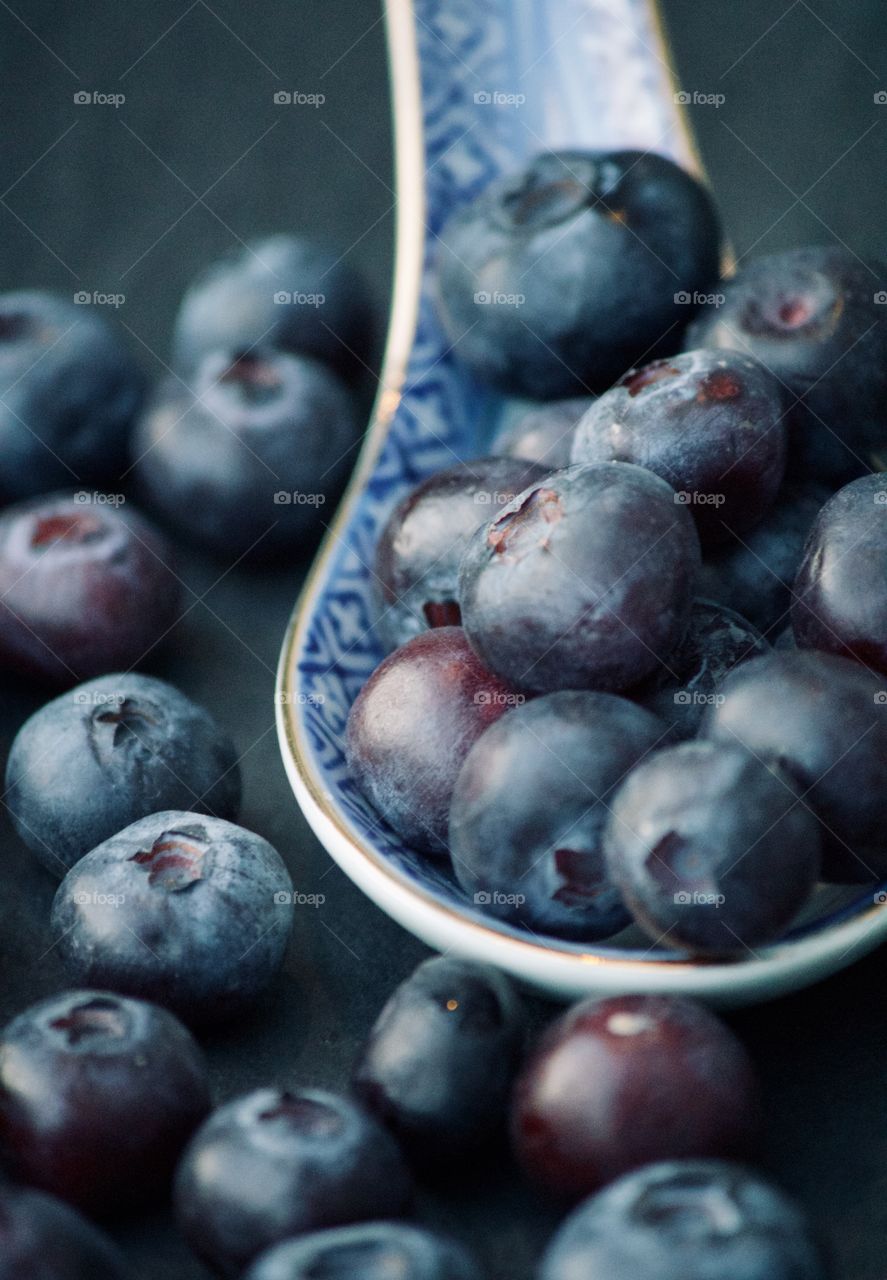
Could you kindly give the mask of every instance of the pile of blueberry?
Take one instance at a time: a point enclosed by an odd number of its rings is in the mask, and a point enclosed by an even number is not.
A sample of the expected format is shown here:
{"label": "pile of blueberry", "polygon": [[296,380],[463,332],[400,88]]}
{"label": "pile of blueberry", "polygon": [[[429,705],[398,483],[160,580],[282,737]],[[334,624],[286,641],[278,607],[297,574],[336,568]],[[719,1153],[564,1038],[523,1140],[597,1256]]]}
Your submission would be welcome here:
{"label": "pile of blueberry", "polygon": [[[167,1199],[183,1149],[211,1109],[206,1063],[193,1033],[244,1016],[262,1002],[282,965],[291,929],[293,888],[286,865],[268,841],[236,824],[242,795],[238,752],[207,711],[162,679],[137,673],[186,612],[171,545],[133,503],[133,493],[182,539],[232,560],[308,549],[326,522],[322,506],[339,496],[359,440],[359,416],[352,387],[371,326],[360,283],[332,255],[291,236],[255,243],[209,271],[187,294],[178,317],[169,381],[148,401],[143,377],[117,332],[94,309],[35,291],[0,296],[0,668],[12,679],[24,676],[55,695],[20,727],[7,758],[4,800],[16,832],[58,884],[46,937],[67,970],[72,988],[25,1010],[0,1035],[0,1277],[4,1280],[115,1280],[131,1273],[102,1235],[79,1214],[102,1218]],[[303,1229],[400,1209],[396,1196],[360,1199],[368,1149],[385,1186],[407,1179],[396,1144],[350,1103],[283,1096],[270,1136],[302,1138],[303,1178],[315,1185],[315,1138],[324,1139],[331,1191],[315,1209],[305,1207]],[[278,1103],[257,1110],[259,1129]],[[420,1232],[410,1249],[426,1248]]]}
{"label": "pile of blueberry", "polygon": [[[887,309],[880,305],[887,268],[839,248],[798,249],[740,266],[731,279],[717,279],[722,249],[718,218],[707,190],[671,162],[651,154],[562,152],[543,155],[457,211],[442,234],[438,281],[439,316],[457,357],[511,398],[488,456],[450,466],[402,497],[379,536],[374,568],[379,636],[390,652],[360,691],[347,723],[351,775],[391,830],[421,855],[448,860],[469,905],[539,936],[585,943],[614,936],[634,922],[656,944],[708,959],[741,959],[785,933],[820,880],[875,883],[887,874],[887,483],[878,472],[887,434]],[[537,403],[515,410],[518,395]]]}
{"label": "pile of blueberry", "polygon": [[481,1269],[460,1244],[409,1222],[417,1183],[445,1186],[454,1177],[483,1178],[509,1139],[515,1157],[539,1193],[574,1211],[551,1241],[539,1267],[540,1280],[625,1276],[635,1280],[825,1280],[831,1274],[824,1249],[797,1205],[742,1163],[756,1150],[762,1115],[756,1073],[739,1040],[713,1015],[691,1002],[669,997],[618,997],[580,1003],[555,1020],[527,1054],[528,1009],[507,978],[481,965],[441,957],[426,961],[392,994],[357,1057],[349,1094],[306,1088],[259,1088],[212,1108],[206,1066],[197,1041],[175,1016],[154,1004],[91,987],[66,991],[25,1010],[0,1033],[0,1152],[8,1179],[0,1184],[0,1280],[124,1280],[132,1272],[93,1220],[172,1198],[178,1226],[198,1256],[220,1277],[272,1280],[483,1280]]}
{"label": "pile of blueberry", "polygon": [[173,359],[166,380],[148,396],[143,375],[115,328],[92,308],[35,290],[0,294],[0,501],[6,508],[0,516],[0,667],[67,684],[138,664],[167,636],[184,612],[169,541],[134,508],[132,494],[183,540],[228,560],[271,558],[310,550],[329,518],[323,509],[340,495],[360,441],[360,416],[352,386],[372,331],[362,282],[332,254],[296,237],[280,235],[248,245],[214,266],[189,289],[176,321]]}
{"label": "pile of blueberry", "polygon": [[[141,377],[113,330],[90,314],[36,292],[0,298],[0,495],[13,504],[0,517],[0,665],[52,683],[58,693],[20,728],[7,761],[5,800],[17,832],[58,885],[47,929],[72,985],[18,1014],[0,1033],[0,1280],[126,1280],[132,1270],[95,1221],[171,1200],[183,1237],[217,1275],[265,1280],[483,1280],[463,1246],[409,1222],[417,1185],[485,1169],[506,1143],[538,1192],[574,1209],[540,1260],[539,1280],[630,1276],[632,1280],[827,1280],[830,1265],[799,1207],[742,1163],[756,1152],[762,1108],[756,1070],[732,1031],[696,1003],[660,996],[584,1001],[556,1019],[528,1050],[528,1007],[505,976],[449,957],[424,962],[381,1010],[341,1094],[281,1081],[216,1103],[198,1037],[260,1004],[285,957],[293,884],[277,851],[241,826],[237,751],[204,708],[136,666],[176,624],[182,605],[166,539],[111,488],[130,469],[147,505],[181,537],[231,558],[291,551],[310,541],[344,482],[359,426],[349,385],[370,325],[358,284],[326,254],[277,236],[212,269],[186,296],[175,331],[174,373],[147,404]],[[717,217],[703,188],[657,156],[547,155],[455,217],[442,240],[441,314],[450,336],[481,377],[544,402],[502,430],[495,455],[431,478],[401,502],[379,542],[380,630],[392,650],[355,702],[347,733],[353,773],[395,832],[430,857],[447,857],[474,901],[535,931],[582,941],[612,935],[630,919],[696,955],[730,955],[776,936],[821,875],[840,880],[883,874],[885,597],[876,567],[887,532],[877,477],[861,474],[877,445],[885,337],[857,264],[830,250],[795,253],[723,285],[724,304],[699,311],[689,352],[678,353],[689,297],[713,285],[720,251]],[[480,293],[528,298],[523,319],[473,300]],[[866,362],[865,389],[847,393],[848,373]],[[72,476],[99,491],[64,494]]]}

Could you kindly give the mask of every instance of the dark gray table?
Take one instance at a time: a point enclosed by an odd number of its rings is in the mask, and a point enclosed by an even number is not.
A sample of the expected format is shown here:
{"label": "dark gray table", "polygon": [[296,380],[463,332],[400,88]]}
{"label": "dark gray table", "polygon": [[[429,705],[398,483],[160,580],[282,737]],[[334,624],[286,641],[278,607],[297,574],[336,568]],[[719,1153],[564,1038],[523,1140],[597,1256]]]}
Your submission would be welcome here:
{"label": "dark gray table", "polygon": [[[57,0],[0,2],[0,107],[2,118],[0,285],[125,293],[119,314],[150,373],[162,374],[177,297],[196,268],[242,238],[279,229],[324,230],[371,279],[384,318],[392,261],[393,203],[383,31],[378,6],[369,0],[269,0],[249,8],[233,0],[155,0],[145,7],[105,0],[60,6]],[[684,89],[726,95],[724,106],[694,109],[701,146],[739,253],[840,238],[859,252],[884,254],[886,106],[874,106],[874,92],[887,85],[887,36],[881,0],[708,0],[665,0]],[[358,1044],[390,989],[424,955],[424,949],[367,902],[329,861],[303,822],[287,786],[273,730],[273,673],[280,641],[305,565],[255,575],[185,555],[182,572],[197,601],[157,670],[212,708],[244,752],[245,822],[281,848],[300,890],[326,895],[323,908],[301,910],[284,975],[264,1016],[209,1042],[214,1086],[220,1098],[262,1083],[344,1085]],[[877,955],[813,991],[733,1018],[765,1077],[769,1109],[766,1163],[823,1221],[839,1252],[840,1280],[883,1280],[882,1242],[887,1228],[887,1040],[882,957]],[[503,1168],[444,1192],[422,1193],[421,1214],[475,1246],[497,1280],[525,1280],[556,1217]],[[46,918],[54,886],[39,873],[4,821],[0,859],[0,1018],[63,984],[61,969],[47,946]],[[162,1214],[118,1228],[141,1276],[183,1280],[203,1274]],[[1,730],[4,750],[41,695],[4,680]],[[325,94],[323,109],[274,107],[276,89]],[[126,94],[122,107],[73,104],[80,91]]]}

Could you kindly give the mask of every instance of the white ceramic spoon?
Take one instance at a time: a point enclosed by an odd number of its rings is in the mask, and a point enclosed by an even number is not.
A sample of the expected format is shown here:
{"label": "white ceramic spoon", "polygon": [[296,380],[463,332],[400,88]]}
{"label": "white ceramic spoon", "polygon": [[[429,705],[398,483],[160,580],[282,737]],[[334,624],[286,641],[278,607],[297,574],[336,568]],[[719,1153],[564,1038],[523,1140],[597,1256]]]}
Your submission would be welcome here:
{"label": "white ceramic spoon", "polygon": [[448,351],[432,306],[436,236],[452,208],[541,150],[562,147],[656,150],[697,171],[698,165],[652,0],[387,0],[386,15],[393,92],[398,204],[394,303],[382,376],[371,425],[354,476],[295,610],[281,653],[277,692],[280,747],[298,802],[321,842],[352,880],[383,910],[433,947],[491,963],[558,997],[625,991],[676,991],[726,1006],[766,999],[806,985],[848,964],[887,936],[887,894],[865,889],[819,891],[800,925],[777,944],[733,963],[699,963],[647,945],[636,931],[596,947],[539,939],[481,914],[462,894],[448,870],[413,853],[388,834],[349,778],[342,748],[347,709],[382,655],[372,630],[371,563],[377,534],[392,503],[421,478],[461,458],[477,456],[506,407],[501,397],[478,386]]}

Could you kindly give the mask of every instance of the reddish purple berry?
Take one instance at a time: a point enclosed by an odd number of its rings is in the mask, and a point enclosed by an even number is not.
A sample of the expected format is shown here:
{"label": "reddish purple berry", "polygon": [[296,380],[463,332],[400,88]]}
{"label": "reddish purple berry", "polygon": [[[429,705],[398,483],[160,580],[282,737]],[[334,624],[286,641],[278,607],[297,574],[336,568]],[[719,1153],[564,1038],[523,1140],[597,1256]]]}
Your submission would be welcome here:
{"label": "reddish purple berry", "polygon": [[210,1108],[204,1057],[192,1036],[171,1014],[150,1004],[96,991],[68,991],[41,1001],[13,1019],[0,1035],[0,1156],[14,1176],[54,1194],[94,1215],[123,1209],[140,1208],[165,1196],[182,1147]]}
{"label": "reddish purple berry", "polygon": [[657,1160],[690,1157],[729,1157],[746,1153],[756,1140],[759,1124],[758,1088],[755,1073],[743,1046],[718,1018],[693,1001],[665,996],[622,996],[581,1002],[553,1023],[518,1080],[512,1116],[512,1132],[516,1152],[527,1173],[548,1191],[575,1199],[590,1193],[628,1171]]}
{"label": "reddish purple berry", "polygon": [[441,627],[419,635],[387,657],[367,681],[352,707],[348,719],[346,748],[353,779],[389,824],[412,848],[435,853],[446,850],[450,803],[458,771],[471,746],[487,726],[523,698],[485,668],[469,646],[461,627]]}
{"label": "reddish purple berry", "polygon": [[86,502],[61,494],[19,504],[0,514],[0,661],[7,667],[63,685],[71,685],[88,678],[138,665],[158,647],[179,617],[181,585],[173,569],[171,550],[149,523],[131,507]]}

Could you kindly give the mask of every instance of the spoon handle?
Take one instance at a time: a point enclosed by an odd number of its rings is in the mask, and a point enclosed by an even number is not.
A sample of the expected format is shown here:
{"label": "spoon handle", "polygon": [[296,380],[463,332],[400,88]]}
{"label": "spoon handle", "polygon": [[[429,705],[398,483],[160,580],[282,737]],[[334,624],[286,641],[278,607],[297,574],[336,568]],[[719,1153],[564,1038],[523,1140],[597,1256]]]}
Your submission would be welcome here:
{"label": "spoon handle", "polygon": [[385,0],[394,112],[397,180],[397,274],[377,422],[398,419],[385,441],[382,472],[411,482],[477,449],[465,432],[465,422],[490,419],[490,394],[456,369],[434,314],[435,262],[438,234],[453,209],[478,193],[498,174],[514,170],[539,151],[563,147],[655,150],[694,170],[699,165],[673,78],[653,0]]}

